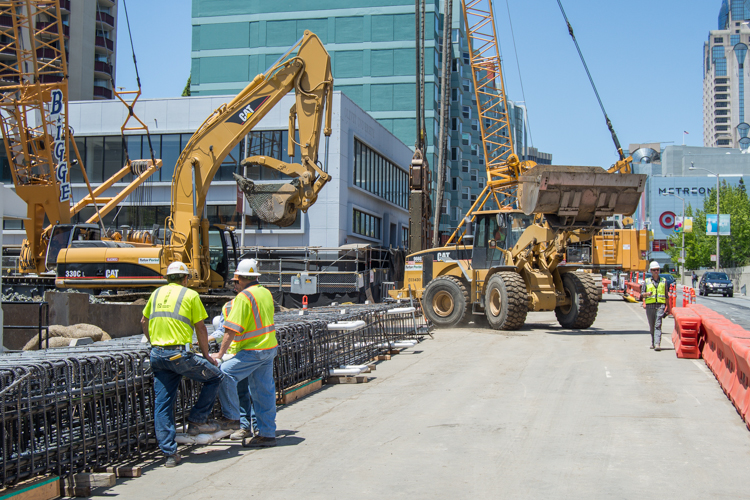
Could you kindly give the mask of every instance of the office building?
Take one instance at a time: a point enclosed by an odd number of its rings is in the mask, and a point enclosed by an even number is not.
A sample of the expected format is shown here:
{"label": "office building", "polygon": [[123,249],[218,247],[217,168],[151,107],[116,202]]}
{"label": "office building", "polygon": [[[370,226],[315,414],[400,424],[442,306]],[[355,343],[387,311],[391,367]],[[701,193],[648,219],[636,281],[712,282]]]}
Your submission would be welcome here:
{"label": "office building", "polygon": [[[68,97],[70,101],[85,100],[112,99],[115,73],[117,22],[117,4],[115,0],[59,0],[68,68]],[[11,42],[13,38],[4,33],[12,30],[12,16],[0,16],[0,57],[5,65],[12,66],[16,56],[15,50]],[[54,19],[41,13],[36,20],[36,30],[42,29]],[[52,52],[46,48],[38,48],[36,55],[42,63]],[[9,78],[14,84],[13,75],[0,75],[0,82]],[[22,38],[28,38],[28,33],[23,33]],[[51,77],[47,76],[46,84]],[[56,34],[56,28],[52,30]]]}
{"label": "office building", "polygon": [[[407,146],[414,147],[416,134],[415,41],[415,6],[412,0],[353,0],[346,2],[331,0],[301,3],[284,0],[273,2],[214,2],[207,0],[193,0],[191,94],[199,96],[237,93],[256,75],[265,71],[308,29],[318,35],[331,55],[335,86]],[[451,42],[451,113],[448,125],[450,131],[445,190],[440,229],[444,233],[456,226],[486,184],[486,177],[465,26],[460,2],[454,2]],[[427,132],[427,158],[433,170],[437,164],[436,144],[439,133],[438,105],[443,42],[442,1],[428,0],[426,4],[425,37],[425,128]],[[518,151],[524,151],[525,143],[524,123],[525,109],[513,107],[513,127]],[[438,179],[433,172],[433,183]]]}
{"label": "office building", "polygon": [[747,61],[747,50],[750,43],[750,27],[747,22],[750,18],[750,4],[745,8],[745,0],[722,0],[718,20],[718,29],[710,31],[703,48],[703,108],[704,116],[703,145],[707,147],[716,147],[746,150],[750,147],[750,115],[749,100],[746,96],[750,82],[746,82],[750,74],[745,66]]}
{"label": "office building", "polygon": [[[328,167],[332,179],[321,191],[317,201],[306,213],[300,213],[295,223],[286,228],[265,224],[252,214],[246,218],[245,246],[286,247],[315,246],[331,248],[356,243],[387,247],[403,247],[407,240],[408,217],[407,204],[408,166],[412,156],[411,150],[338,90],[333,95],[333,118]],[[139,100],[135,108],[137,116],[150,125],[150,137],[155,156],[163,160],[163,166],[147,182],[104,218],[105,226],[116,229],[125,226],[151,229],[154,223],[162,226],[170,211],[172,177],[177,159],[194,132],[214,110],[235,96],[203,96]],[[286,151],[289,110],[296,98],[290,93],[282,99],[234,149],[219,168],[208,191],[206,215],[210,222],[235,226],[240,238],[241,214],[237,214],[237,186],[231,174],[239,170],[239,162],[247,156],[263,155],[290,162]],[[125,160],[120,129],[127,116],[127,109],[118,100],[74,102],[70,104],[70,125],[76,133],[75,140],[91,184],[100,184],[123,167]],[[149,158],[147,138],[143,134],[126,135],[129,158]],[[25,235],[21,221],[9,220],[4,223],[4,245],[20,245]],[[70,172],[74,202],[88,194],[81,171],[75,166]],[[277,172],[250,168],[248,176],[258,183],[278,183],[281,177]],[[13,185],[4,149],[0,157],[3,168],[0,182]],[[122,190],[130,179],[129,174],[123,182],[118,182],[103,195],[107,198]],[[86,207],[74,220],[82,223],[95,213],[93,207]],[[324,147],[322,142],[319,149],[321,164]]]}
{"label": "office building", "polygon": [[[658,143],[650,144],[630,144],[630,153],[633,157],[633,172],[649,175],[637,212],[633,215],[638,229],[650,229],[653,233],[653,239],[650,243],[650,259],[674,268],[675,264],[666,253],[668,238],[674,233],[675,217],[682,217],[683,199],[686,207],[703,210],[704,199],[716,186],[717,178],[702,168],[719,174],[721,182],[738,185],[741,179],[747,186],[750,181],[750,156],[737,149],[725,149],[683,146],[667,146],[662,149]],[[715,213],[715,207],[707,213]],[[692,165],[695,169],[689,170]]]}

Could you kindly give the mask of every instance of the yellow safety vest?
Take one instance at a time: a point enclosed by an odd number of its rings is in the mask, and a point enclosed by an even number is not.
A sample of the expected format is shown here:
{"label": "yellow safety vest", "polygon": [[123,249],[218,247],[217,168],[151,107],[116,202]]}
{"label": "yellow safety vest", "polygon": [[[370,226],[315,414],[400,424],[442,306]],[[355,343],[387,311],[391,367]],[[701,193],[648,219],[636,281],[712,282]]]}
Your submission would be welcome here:
{"label": "yellow safety vest", "polygon": [[264,350],[273,348],[278,345],[275,334],[274,315],[274,304],[271,292],[259,285],[254,285],[240,292],[229,307],[225,322],[225,327],[237,332],[228,351],[232,355],[242,350]]}
{"label": "yellow safety vest", "polygon": [[654,286],[653,278],[648,278],[646,281],[647,292],[651,293],[651,296],[645,298],[645,304],[658,303],[666,304],[666,280],[661,277],[658,286]]}
{"label": "yellow safety vest", "polygon": [[159,288],[153,292],[143,312],[144,316],[149,319],[149,334],[152,345],[157,346],[177,345],[192,343],[193,337],[193,325],[207,316],[197,293],[178,284],[170,284]]}

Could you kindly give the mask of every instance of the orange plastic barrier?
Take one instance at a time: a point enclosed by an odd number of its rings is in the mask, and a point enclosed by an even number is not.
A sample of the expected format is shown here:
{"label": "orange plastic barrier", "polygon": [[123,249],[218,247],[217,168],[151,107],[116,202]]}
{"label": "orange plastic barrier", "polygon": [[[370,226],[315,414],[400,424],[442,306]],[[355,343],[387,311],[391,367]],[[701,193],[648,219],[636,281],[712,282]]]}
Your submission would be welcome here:
{"label": "orange plastic barrier", "polygon": [[723,361],[724,356],[723,349],[720,339],[720,334],[722,330],[736,326],[730,321],[722,317],[704,317],[702,314],[702,331],[705,332],[705,343],[702,350],[702,356],[707,365],[718,378],[718,371]]}
{"label": "orange plastic barrier", "polygon": [[676,353],[678,358],[682,358],[697,359],[701,357],[700,345],[701,335],[701,327],[702,321],[700,315],[690,309],[682,307],[672,309],[672,314],[675,321],[675,327],[673,333],[672,338]]}
{"label": "orange plastic barrier", "polygon": [[611,280],[606,278],[602,278],[602,293],[604,294],[608,293],[609,289],[609,285],[610,286],[612,281]]}
{"label": "orange plastic barrier", "polygon": [[731,329],[722,329],[718,337],[718,344],[717,351],[719,355],[720,362],[717,366],[715,373],[717,379],[725,394],[731,399],[731,390],[736,378],[736,364],[734,352],[731,343],[735,338]]}
{"label": "orange plastic barrier", "polygon": [[737,379],[734,385],[733,401],[738,411],[745,421],[749,429],[750,427],[750,397],[750,339],[736,338],[732,342],[732,348],[735,354]]}

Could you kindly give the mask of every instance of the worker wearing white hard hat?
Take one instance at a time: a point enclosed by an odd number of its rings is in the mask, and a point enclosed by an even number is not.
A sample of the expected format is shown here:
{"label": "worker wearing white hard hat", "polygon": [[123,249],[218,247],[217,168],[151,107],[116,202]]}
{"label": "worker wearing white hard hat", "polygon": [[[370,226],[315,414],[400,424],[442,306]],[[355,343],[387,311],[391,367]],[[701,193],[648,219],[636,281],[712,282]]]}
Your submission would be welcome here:
{"label": "worker wearing white hard hat", "polygon": [[[271,292],[258,283],[259,271],[259,262],[255,259],[243,259],[238,265],[234,275],[239,291],[224,322],[225,333],[219,353],[212,355],[218,359],[222,358],[226,353],[235,354],[232,358],[224,361],[220,367],[225,376],[219,394],[224,419],[218,421],[223,429],[240,430],[241,411],[237,385],[247,378],[258,428],[259,435],[248,439],[243,438],[243,446],[258,448],[275,446],[276,417],[275,386],[273,375],[273,362],[277,349],[274,320],[274,303]],[[252,437],[251,431],[246,437]]]}
{"label": "worker wearing white hard hat", "polygon": [[661,329],[663,317],[667,315],[667,283],[665,278],[660,275],[660,266],[658,262],[652,261],[649,266],[651,277],[646,279],[642,285],[642,296],[643,296],[652,340],[650,348],[660,352],[661,349],[660,345],[662,333]]}
{"label": "worker wearing white hard hat", "polygon": [[[201,392],[188,417],[188,434],[195,435],[219,431],[219,424],[207,422],[224,376],[214,359],[209,356],[207,330],[203,322],[208,316],[198,294],[187,287],[190,271],[184,263],[177,261],[169,265],[165,276],[168,284],[154,291],[144,309],[141,321],[143,332],[151,344],[150,362],[154,374],[155,406],[155,427],[157,440],[160,448],[167,458],[166,467],[175,467],[181,460],[175,440],[174,408],[178,388],[183,376],[202,383]],[[194,327],[203,357],[197,356],[191,351]]]}

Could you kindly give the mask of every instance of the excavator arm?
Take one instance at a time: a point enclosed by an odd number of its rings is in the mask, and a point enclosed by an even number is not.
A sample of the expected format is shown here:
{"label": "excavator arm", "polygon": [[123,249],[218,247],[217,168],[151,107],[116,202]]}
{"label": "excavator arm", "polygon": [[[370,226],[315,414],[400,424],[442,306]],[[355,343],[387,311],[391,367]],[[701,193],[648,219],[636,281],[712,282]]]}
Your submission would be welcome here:
{"label": "excavator arm", "polygon": [[[220,107],[197,130],[179,157],[174,173],[172,187],[171,214],[167,222],[173,236],[162,261],[163,267],[173,260],[182,260],[194,271],[191,286],[198,288],[208,287],[209,263],[207,234],[208,222],[203,216],[208,189],[214,176],[227,155],[289,91],[295,90],[296,100],[290,114],[290,141],[295,137],[295,123],[298,127],[301,163],[289,163],[263,156],[255,156],[243,160],[243,164],[255,164],[274,169],[291,177],[291,182],[278,185],[258,184],[240,177],[238,183],[248,198],[251,206],[262,219],[281,225],[288,225],[295,221],[298,210],[306,210],[316,201],[318,193],[331,178],[318,164],[318,151],[324,107],[326,111],[325,138],[331,135],[331,104],[333,84],[330,57],[318,37],[306,30],[303,36],[277,63],[264,73],[259,75],[229,103]],[[290,148],[291,157],[295,148]],[[297,48],[296,56],[291,54]]]}

